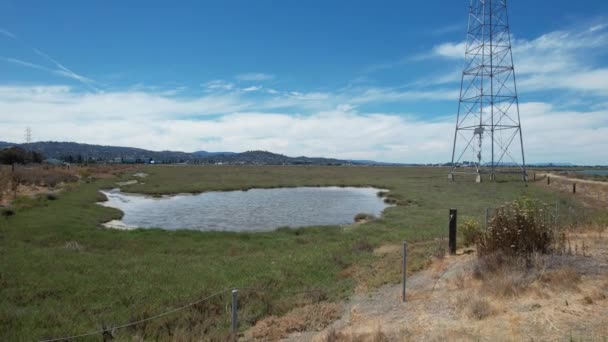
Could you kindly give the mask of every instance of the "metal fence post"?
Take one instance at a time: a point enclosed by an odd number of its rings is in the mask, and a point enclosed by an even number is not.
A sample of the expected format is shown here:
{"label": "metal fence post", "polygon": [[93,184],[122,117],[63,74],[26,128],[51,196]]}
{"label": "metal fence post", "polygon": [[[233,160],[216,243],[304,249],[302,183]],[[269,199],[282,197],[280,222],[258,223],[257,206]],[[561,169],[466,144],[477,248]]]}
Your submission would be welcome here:
{"label": "metal fence post", "polygon": [[407,242],[403,240],[403,248],[402,269],[402,302],[406,302],[406,281],[407,261]]}
{"label": "metal fence post", "polygon": [[457,209],[450,209],[449,224],[449,246],[450,254],[453,254],[452,255],[456,254],[456,244],[457,222]]}
{"label": "metal fence post", "polygon": [[559,202],[557,201],[556,201],[555,208],[555,218],[554,216],[555,223],[554,223],[556,228],[558,225],[558,215],[559,211],[558,210],[559,206]]}
{"label": "metal fence post", "polygon": [[238,326],[237,307],[238,309],[237,300],[238,289],[233,289],[232,292],[232,322],[231,327],[232,341],[236,341]]}
{"label": "metal fence post", "polygon": [[486,231],[488,227],[489,217],[489,208],[485,208],[485,225],[484,227]]}

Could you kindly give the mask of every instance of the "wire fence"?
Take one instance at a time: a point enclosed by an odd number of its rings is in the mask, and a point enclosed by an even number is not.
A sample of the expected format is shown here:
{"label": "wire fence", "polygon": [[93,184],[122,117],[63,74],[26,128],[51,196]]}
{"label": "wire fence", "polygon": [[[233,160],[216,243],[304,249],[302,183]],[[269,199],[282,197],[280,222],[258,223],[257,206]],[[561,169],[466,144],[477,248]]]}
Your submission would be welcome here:
{"label": "wire fence", "polygon": [[325,294],[337,290],[335,289],[319,289],[297,290],[279,290],[267,288],[241,287],[236,287],[234,288],[225,288],[201,299],[163,312],[146,318],[123,324],[79,334],[40,340],[38,342],[53,342],[74,340],[86,337],[97,335],[107,336],[111,337],[118,330],[137,325],[164,317],[188,308],[201,304],[221,295],[233,291],[246,291],[262,293],[287,294],[305,294],[314,293]]}

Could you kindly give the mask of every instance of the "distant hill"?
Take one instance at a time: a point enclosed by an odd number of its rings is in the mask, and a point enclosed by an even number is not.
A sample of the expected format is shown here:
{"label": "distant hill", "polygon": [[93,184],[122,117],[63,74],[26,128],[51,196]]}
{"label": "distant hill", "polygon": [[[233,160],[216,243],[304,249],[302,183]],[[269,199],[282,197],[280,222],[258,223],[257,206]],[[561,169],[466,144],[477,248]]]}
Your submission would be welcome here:
{"label": "distant hill", "polygon": [[197,158],[189,153],[174,151],[152,151],[136,148],[85,144],[70,142],[37,142],[26,144],[19,144],[18,146],[31,151],[35,151],[43,154],[47,158],[53,158],[63,160],[71,157],[72,161],[80,158],[83,160],[108,161],[114,161],[143,162],[151,160],[155,160],[169,163],[186,162]]}
{"label": "distant hill", "polygon": [[353,164],[352,162],[344,160],[325,158],[313,158],[301,156],[299,157],[289,157],[284,155],[263,151],[246,151],[248,152],[229,154],[219,154],[203,158],[200,162],[212,164],[218,163],[227,164],[242,164],[265,165],[338,165]]}
{"label": "distant hill", "polygon": [[207,157],[219,155],[230,155],[237,154],[234,152],[216,152],[200,151],[197,151],[192,153],[192,155],[199,157],[203,157],[201,158]]}
{"label": "distant hill", "polygon": [[250,165],[341,165],[364,164],[376,164],[372,162],[357,162],[330,158],[292,157],[265,151],[249,151],[241,153],[229,152],[218,152],[198,151],[190,153],[178,151],[153,151],[139,148],[84,144],[71,142],[37,142],[26,144],[18,144],[7,142],[0,142],[0,148],[13,146],[20,147],[26,150],[41,153],[44,157],[74,162],[89,161],[135,163],[145,163],[152,160],[161,163],[221,164]]}

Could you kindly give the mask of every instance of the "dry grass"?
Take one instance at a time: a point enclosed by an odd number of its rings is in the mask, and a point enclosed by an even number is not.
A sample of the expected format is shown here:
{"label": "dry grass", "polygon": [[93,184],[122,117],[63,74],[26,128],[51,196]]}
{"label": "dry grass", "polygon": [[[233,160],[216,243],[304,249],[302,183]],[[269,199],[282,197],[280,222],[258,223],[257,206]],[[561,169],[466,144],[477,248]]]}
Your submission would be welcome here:
{"label": "dry grass", "polygon": [[459,230],[461,231],[463,238],[463,245],[468,247],[476,243],[481,235],[481,230],[480,223],[475,220],[471,219],[467,219],[460,225]]}
{"label": "dry grass", "polygon": [[291,333],[305,331],[319,331],[326,327],[340,317],[342,309],[341,305],[333,303],[320,303],[297,308],[282,317],[270,316],[260,321],[248,332],[250,338],[261,340],[277,340],[286,336]]}
{"label": "dry grass", "polygon": [[508,257],[502,254],[494,254],[479,258],[474,263],[472,277],[481,281],[481,289],[483,293],[496,297],[503,298],[517,297],[523,295],[532,288],[539,289],[578,290],[577,285],[580,281],[582,269],[577,269],[566,263],[562,255],[535,255],[529,259]]}
{"label": "dry grass", "polygon": [[379,324],[374,331],[370,332],[360,332],[356,333],[352,331],[344,332],[345,331],[338,332],[335,330],[331,330],[324,336],[320,338],[315,339],[315,342],[387,342],[393,340],[386,335],[381,328]]}
{"label": "dry grass", "polygon": [[488,299],[483,297],[479,298],[476,298],[469,300],[466,309],[469,317],[478,320],[482,320],[492,315],[494,311]]}
{"label": "dry grass", "polygon": [[69,170],[60,168],[29,167],[20,167],[15,170],[14,174],[19,183],[23,185],[31,185],[44,186],[53,188],[62,183],[76,182],[80,178]]}
{"label": "dry grass", "polygon": [[80,181],[89,182],[98,178],[108,178],[120,175],[133,168],[133,166],[121,165],[99,165],[77,166],[55,166],[31,164],[27,165],[16,165],[13,173],[11,166],[0,165],[0,206],[7,206],[18,197],[34,197],[47,192],[50,200],[56,199],[54,191],[63,187],[63,185]]}
{"label": "dry grass", "polygon": [[448,249],[448,240],[445,238],[439,238],[434,240],[434,247],[432,251],[432,256],[437,259],[443,259],[445,256]]}
{"label": "dry grass", "polygon": [[[537,175],[537,183],[549,188],[566,193],[573,193],[573,184],[576,184],[576,192],[575,196],[588,207],[605,207],[608,203],[608,182],[595,180],[581,179],[577,177],[585,177],[578,174],[568,174],[564,175],[550,174],[543,174],[545,173]],[[550,184],[547,184],[547,177],[550,177]]]}
{"label": "dry grass", "polygon": [[[378,294],[361,294],[347,310],[350,314],[317,336],[316,341],[397,341],[424,340],[431,341],[454,340],[560,340],[571,338],[577,340],[604,340],[608,333],[608,258],[608,241],[605,230],[595,227],[576,230],[566,234],[572,245],[587,246],[584,257],[579,249],[579,255],[555,253],[547,254],[534,253],[527,257],[516,257],[504,254],[492,254],[477,258],[471,255],[448,256],[441,259],[434,258],[431,265],[411,280],[412,286],[407,304],[398,305],[400,286],[387,288]],[[296,341],[311,341],[307,334],[301,339]],[[391,250],[399,250],[395,245]]]}

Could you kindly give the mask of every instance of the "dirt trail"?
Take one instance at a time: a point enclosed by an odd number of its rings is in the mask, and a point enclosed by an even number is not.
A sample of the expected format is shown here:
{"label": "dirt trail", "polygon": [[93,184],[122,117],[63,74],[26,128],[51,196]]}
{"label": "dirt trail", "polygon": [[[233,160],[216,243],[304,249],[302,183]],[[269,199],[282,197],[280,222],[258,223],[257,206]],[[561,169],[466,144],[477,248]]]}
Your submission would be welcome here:
{"label": "dirt trail", "polygon": [[[475,258],[473,254],[462,254],[435,261],[430,268],[413,276],[408,280],[407,303],[401,303],[401,285],[385,286],[367,294],[357,294],[346,304],[342,317],[321,332],[301,332],[290,335],[284,341],[335,341],[472,340],[565,340],[571,338],[589,340],[595,340],[608,335],[608,233],[595,233],[572,235],[572,245],[582,246],[582,241],[586,244],[584,257],[581,246],[579,255],[553,257],[550,262],[557,265],[552,271],[550,264],[539,278],[547,282],[536,282],[513,296],[501,297],[492,291],[493,283],[485,284],[473,277]],[[496,279],[496,288],[504,287],[505,279]],[[567,273],[576,270],[575,276]]]}
{"label": "dirt trail", "polygon": [[[584,206],[594,208],[604,208],[608,207],[608,182],[574,178],[569,177],[552,173],[537,173],[536,184],[562,192],[569,193],[573,193],[573,184],[576,184],[576,192],[575,196],[579,199]],[[545,181],[547,177],[550,177],[550,185]]]}
{"label": "dirt trail", "polygon": [[579,184],[586,184],[597,185],[601,186],[608,187],[608,182],[602,181],[598,181],[585,179],[573,178],[565,176],[552,173],[538,173],[536,174],[540,177],[544,177],[549,176],[553,179],[559,179]]}

